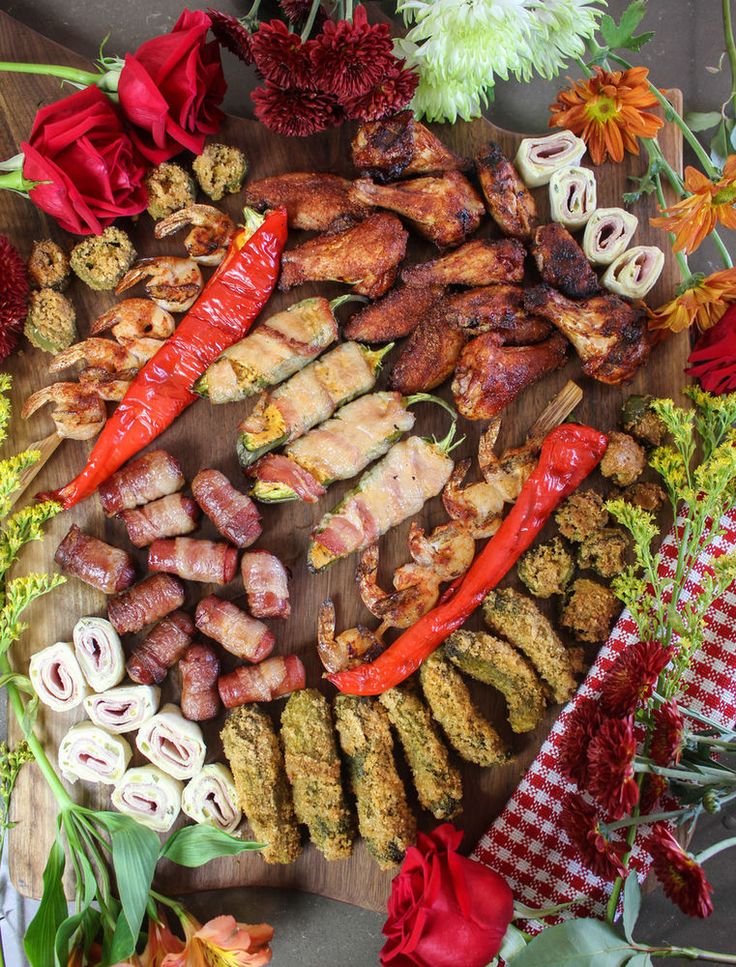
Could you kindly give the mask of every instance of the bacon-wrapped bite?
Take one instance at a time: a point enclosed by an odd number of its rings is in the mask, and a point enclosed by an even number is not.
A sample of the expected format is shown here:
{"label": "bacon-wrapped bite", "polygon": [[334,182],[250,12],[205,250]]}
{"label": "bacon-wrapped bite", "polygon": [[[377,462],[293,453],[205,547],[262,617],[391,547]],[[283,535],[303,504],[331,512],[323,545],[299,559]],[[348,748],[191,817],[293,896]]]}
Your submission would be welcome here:
{"label": "bacon-wrapped bite", "polygon": [[189,647],[179,662],[179,668],[181,676],[181,710],[184,717],[192,721],[203,721],[215,717],[221,708],[217,686],[220,668],[220,663],[214,648],[206,644],[196,643]]}
{"label": "bacon-wrapped bite", "polygon": [[112,805],[120,812],[133,818],[138,822],[159,832],[167,832],[175,822],[181,809],[182,783],[163,772],[153,764],[128,770],[116,785],[111,796]]}
{"label": "bacon-wrapped bite", "polygon": [[474,239],[454,250],[433,260],[408,267],[401,272],[401,279],[407,286],[449,285],[482,286],[498,283],[517,283],[523,281],[526,250],[519,240],[511,239],[496,240],[484,239]]}
{"label": "bacon-wrapped bite", "polygon": [[267,702],[304,688],[306,683],[305,669],[300,658],[294,654],[284,657],[271,657],[257,665],[249,666],[240,666],[233,671],[220,677],[218,685],[221,700],[228,709],[255,702]]}
{"label": "bacon-wrapped bite", "polygon": [[506,157],[498,143],[491,142],[476,154],[475,163],[478,176],[489,213],[504,234],[523,240],[529,240],[537,222],[537,213],[536,204],[533,197],[524,184],[512,163]]}
{"label": "bacon-wrapped bite", "polygon": [[107,481],[100,486],[99,493],[103,509],[107,516],[113,516],[121,511],[145,504],[181,490],[184,486],[185,480],[180,464],[172,455],[162,450],[154,450],[137,458],[109,477]]}
{"label": "bacon-wrapped bite", "polygon": [[386,342],[406,336],[415,330],[430,310],[441,298],[445,291],[445,287],[441,285],[411,286],[404,284],[396,287],[375,303],[366,306],[352,316],[343,328],[343,333],[346,338],[369,342]]}
{"label": "bacon-wrapped bite", "polygon": [[84,700],[85,711],[93,723],[112,733],[124,733],[137,730],[158,711],[160,699],[160,689],[154,686],[136,685],[123,685],[98,694],[88,695]]}
{"label": "bacon-wrapped bite", "polygon": [[197,823],[208,824],[227,833],[233,833],[239,825],[242,817],[237,791],[230,770],[223,763],[212,763],[204,766],[199,774],[192,778],[186,786],[182,796],[182,811]]}
{"label": "bacon-wrapped bite", "polygon": [[157,540],[149,547],[148,564],[149,570],[156,572],[164,572],[177,575],[183,579],[206,583],[226,584],[233,579],[237,570],[238,549],[225,543],[184,537],[172,539]]}
{"label": "bacon-wrapped bite", "polygon": [[380,120],[364,122],[358,129],[351,144],[353,164],[366,176],[382,182],[419,174],[435,174],[443,172],[467,170],[471,165],[470,161],[457,155],[448,148],[424,125],[415,119],[412,110],[406,110]]}
{"label": "bacon-wrapped bite", "polygon": [[234,487],[223,473],[214,469],[208,468],[198,472],[192,483],[192,492],[198,504],[220,533],[237,547],[246,548],[256,541],[261,533],[260,513],[252,500]]}
{"label": "bacon-wrapped bite", "polygon": [[177,577],[167,574],[153,574],[126,591],[110,599],[108,603],[108,617],[118,634],[135,633],[166,616],[183,605],[185,598],[184,584]]}
{"label": "bacon-wrapped bite", "polygon": [[184,718],[179,708],[172,704],[167,704],[141,727],[136,738],[137,749],[151,762],[167,774],[178,780],[190,779],[200,771],[204,763],[206,747],[201,730],[195,723]]}
{"label": "bacon-wrapped bite", "polygon": [[119,515],[126,527],[129,538],[136,547],[145,547],[157,539],[184,535],[196,529],[201,513],[196,501],[179,493],[174,493],[146,504],[139,508],[122,510]]}
{"label": "bacon-wrapped bite", "polygon": [[166,676],[168,669],[179,661],[191,643],[194,632],[194,623],[189,615],[182,611],[176,611],[157,623],[141,643],[134,650],[127,661],[127,669],[129,676],[133,681],[143,685],[160,684]]}
{"label": "bacon-wrapped bite", "polygon": [[56,711],[67,711],[79,705],[88,694],[89,690],[71,644],[64,642],[58,642],[32,654],[28,672],[33,687],[41,702]]}
{"label": "bacon-wrapped bite", "polygon": [[470,336],[492,331],[497,335],[499,342],[505,345],[528,345],[546,339],[553,327],[544,319],[527,312],[524,306],[524,290],[521,286],[510,284],[498,284],[487,286],[477,287],[450,295],[441,303],[442,313],[446,323],[465,330]]}
{"label": "bacon-wrapped bite", "polygon": [[560,224],[554,223],[536,228],[531,248],[541,276],[544,281],[572,299],[582,299],[595,295],[600,289],[598,278],[581,248],[568,230]]}
{"label": "bacon-wrapped bite", "polygon": [[205,635],[213,639],[229,652],[239,658],[254,663],[260,662],[272,652],[275,642],[275,637],[265,624],[253,618],[234,604],[215,595],[210,595],[199,602],[195,615],[196,627]]}
{"label": "bacon-wrapped bite", "polygon": [[135,579],[135,567],[132,557],[126,552],[82,532],[77,525],[73,524],[56,550],[54,559],[64,573],[72,575],[108,595],[116,594],[130,587]]}
{"label": "bacon-wrapped bite", "polygon": [[95,617],[84,617],[77,622],[73,630],[73,639],[76,657],[88,684],[97,692],[103,692],[118,684],[123,679],[125,672],[125,659],[119,636],[111,624],[103,618]]}
{"label": "bacon-wrapped bite", "polygon": [[254,617],[261,618],[288,618],[291,612],[290,608],[287,570],[279,558],[266,550],[254,550],[244,554],[241,560],[241,574],[247,597],[249,611]]}
{"label": "bacon-wrapped bite", "polygon": [[351,182],[334,174],[307,172],[291,172],[252,181],[245,185],[243,191],[243,202],[258,209],[284,207],[287,212],[289,227],[310,231],[326,231],[337,219],[354,218],[363,218],[369,213],[367,208],[351,199],[349,194]]}
{"label": "bacon-wrapped bite", "polygon": [[326,493],[326,490],[313,475],[288,456],[277,454],[268,454],[257,462],[249,473],[255,480],[252,491],[257,500],[268,503],[278,503],[296,499],[311,503],[315,502]]}
{"label": "bacon-wrapped bite", "polygon": [[89,782],[113,785],[121,779],[132,755],[132,751],[127,741],[120,736],[112,734],[89,722],[80,722],[72,727],[64,736],[59,744],[58,759],[59,769],[66,780],[73,784],[79,779]]}

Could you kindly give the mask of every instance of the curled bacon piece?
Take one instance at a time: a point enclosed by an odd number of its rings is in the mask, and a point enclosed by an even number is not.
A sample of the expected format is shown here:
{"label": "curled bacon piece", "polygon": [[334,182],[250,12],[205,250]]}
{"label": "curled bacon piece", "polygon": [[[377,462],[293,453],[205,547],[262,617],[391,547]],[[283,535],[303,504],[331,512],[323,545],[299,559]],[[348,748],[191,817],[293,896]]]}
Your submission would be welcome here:
{"label": "curled bacon piece", "polygon": [[172,539],[160,539],[153,542],[149,548],[148,565],[150,571],[173,573],[184,579],[206,583],[226,584],[233,579],[237,570],[237,549],[225,543],[183,537]]}
{"label": "curled bacon piece", "polygon": [[160,684],[166,676],[168,669],[181,659],[192,640],[195,628],[191,617],[183,611],[175,611],[157,623],[141,643],[134,649],[127,662],[128,675],[134,682],[144,685]]}
{"label": "curled bacon piece", "polygon": [[202,469],[195,477],[192,483],[192,492],[198,504],[220,533],[237,547],[246,548],[255,542],[261,533],[260,515],[254,502],[248,497],[237,490],[222,473],[214,469]]}
{"label": "curled bacon piece", "polygon": [[228,709],[254,702],[266,702],[304,688],[306,681],[305,669],[299,656],[291,655],[284,657],[272,657],[255,666],[240,666],[230,673],[219,677],[218,688],[223,703]]}
{"label": "curled bacon piece", "polygon": [[136,547],[144,547],[161,538],[174,537],[189,533],[195,529],[201,515],[200,509],[195,499],[175,493],[146,504],[142,507],[123,510],[119,515],[126,527],[129,538]]}
{"label": "curled bacon piece", "polygon": [[54,560],[64,572],[76,577],[106,594],[115,594],[131,586],[135,578],[135,568],[133,560],[128,553],[82,532],[77,525],[73,524],[56,550]]}
{"label": "curled bacon piece", "polygon": [[154,450],[132,461],[123,468],[110,476],[98,489],[103,509],[107,516],[112,516],[123,510],[130,509],[179,491],[184,487],[185,480],[180,464],[172,455],[162,450]]}
{"label": "curled bacon piece", "polygon": [[147,625],[152,624],[183,605],[185,598],[185,590],[182,581],[172,575],[164,574],[155,574],[146,578],[137,585],[110,599],[108,603],[108,617],[118,634],[139,632]]}
{"label": "curled bacon piece", "polygon": [[303,501],[313,503],[326,493],[325,489],[310,472],[288,457],[280,454],[268,454],[257,462],[249,472],[258,482],[269,483],[285,484]]}
{"label": "curled bacon piece", "polygon": [[198,603],[195,615],[195,625],[202,633],[218,642],[224,648],[236,657],[255,663],[260,662],[270,654],[275,644],[275,637],[265,624],[253,618],[234,604],[215,595],[210,595]]}
{"label": "curled bacon piece", "polygon": [[220,663],[214,648],[201,642],[190,646],[179,662],[181,677],[181,698],[180,702],[182,713],[186,719],[194,721],[208,720],[216,716],[221,708],[217,685],[220,668]]}
{"label": "curled bacon piece", "polygon": [[278,557],[265,550],[256,550],[245,553],[241,560],[241,574],[248,600],[248,608],[254,617],[268,617],[289,618],[291,611],[290,607],[287,570]]}

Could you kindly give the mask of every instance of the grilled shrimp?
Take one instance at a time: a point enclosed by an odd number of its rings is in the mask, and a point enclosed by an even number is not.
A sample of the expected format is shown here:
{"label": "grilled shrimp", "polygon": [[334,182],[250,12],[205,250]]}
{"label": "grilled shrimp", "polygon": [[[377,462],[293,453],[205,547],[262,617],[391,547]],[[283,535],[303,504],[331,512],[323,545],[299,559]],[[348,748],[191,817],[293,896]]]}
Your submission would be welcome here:
{"label": "grilled shrimp", "polygon": [[356,575],[356,580],[361,598],[370,612],[383,621],[375,635],[379,638],[387,627],[405,628],[412,625],[435,605],[438,599],[440,580],[432,570],[415,563],[406,564],[395,570],[393,580],[394,592],[385,592],[377,583],[379,553],[377,544],[373,544],[362,552]]}
{"label": "grilled shrimp", "polygon": [[450,517],[457,521],[461,521],[467,528],[474,539],[481,539],[493,535],[500,525],[504,500],[499,495],[495,487],[485,482],[474,483],[464,488],[462,484],[471,466],[471,459],[466,459],[458,461],[442,493],[443,504]]}
{"label": "grilled shrimp", "polygon": [[440,582],[452,581],[461,576],[471,566],[475,552],[475,541],[470,531],[461,521],[452,520],[434,528],[428,536],[416,522],[411,523],[408,541],[410,553],[417,565],[432,569]]}
{"label": "grilled shrimp", "polygon": [[489,423],[479,442],[478,460],[481,471],[486,482],[493,487],[504,502],[512,502],[516,500],[522,487],[534,468],[543,437],[538,439],[531,431],[522,447],[506,449],[500,457],[496,456],[494,449],[501,426],[500,418],[496,418]]}
{"label": "grilled shrimp", "polygon": [[47,403],[51,404],[53,408],[51,415],[60,436],[78,440],[92,439],[103,428],[107,415],[105,405],[95,391],[80,383],[58,382],[44,388],[31,395],[25,402],[21,412],[22,418],[27,419],[39,408]]}
{"label": "grilled shrimp", "polygon": [[91,326],[90,335],[96,336],[109,330],[114,338],[120,345],[128,347],[145,337],[163,341],[174,333],[175,323],[171,314],[149,299],[139,298],[129,298],[121,301],[99,316]]}
{"label": "grilled shrimp", "polygon": [[116,294],[120,294],[138,283],[148,279],[144,286],[148,295],[159,307],[171,312],[184,312],[192,306],[202,289],[203,281],[199,266],[190,258],[166,256],[143,258],[127,272],[116,288]]}
{"label": "grilled shrimp", "polygon": [[219,265],[226,253],[230,242],[237,229],[232,219],[225,213],[212,206],[196,204],[177,211],[157,222],[155,228],[156,239],[171,235],[190,223],[193,227],[184,240],[184,245],[190,257],[197,263],[213,266]]}
{"label": "grilled shrimp", "polygon": [[117,402],[121,401],[130,385],[131,380],[135,374],[135,370],[122,372],[117,374],[111,374],[102,370],[88,369],[80,374],[79,379],[84,388],[94,392],[102,400]]}
{"label": "grilled shrimp", "polygon": [[128,370],[138,370],[141,361],[131,352],[127,348],[107,339],[92,337],[73,345],[55,355],[49,365],[50,372],[55,373],[68,368],[77,363],[111,374],[116,374]]}
{"label": "grilled shrimp", "polygon": [[334,603],[327,598],[320,606],[318,616],[318,653],[325,670],[330,674],[353,667],[366,661],[372,660],[383,651],[385,646],[373,632],[361,625],[343,632],[335,637],[336,623]]}

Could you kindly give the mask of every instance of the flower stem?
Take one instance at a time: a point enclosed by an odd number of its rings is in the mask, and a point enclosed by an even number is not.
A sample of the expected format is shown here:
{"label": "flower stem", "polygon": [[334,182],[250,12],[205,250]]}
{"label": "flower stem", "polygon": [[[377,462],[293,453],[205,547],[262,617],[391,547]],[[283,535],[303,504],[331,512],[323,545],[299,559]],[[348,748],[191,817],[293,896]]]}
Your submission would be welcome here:
{"label": "flower stem", "polygon": [[729,269],[733,267],[733,261],[725,245],[718,232],[715,230],[710,234],[726,268]]}
{"label": "flower stem", "polygon": [[301,34],[301,39],[304,43],[308,39],[315,22],[316,16],[321,4],[321,0],[313,0],[309,15]]}
{"label": "flower stem", "polygon": [[701,864],[719,853],[736,845],[736,837],[732,837],[714,844],[697,854],[696,859]]}
{"label": "flower stem", "polygon": [[10,190],[28,196],[28,193],[40,183],[34,182],[24,178],[21,167],[14,170],[0,173],[0,189]]}
{"label": "flower stem", "polygon": [[52,65],[17,62],[0,62],[0,71],[7,72],[24,73],[45,76],[54,76],[83,86],[97,85],[103,75],[97,72],[87,71],[61,65]]}

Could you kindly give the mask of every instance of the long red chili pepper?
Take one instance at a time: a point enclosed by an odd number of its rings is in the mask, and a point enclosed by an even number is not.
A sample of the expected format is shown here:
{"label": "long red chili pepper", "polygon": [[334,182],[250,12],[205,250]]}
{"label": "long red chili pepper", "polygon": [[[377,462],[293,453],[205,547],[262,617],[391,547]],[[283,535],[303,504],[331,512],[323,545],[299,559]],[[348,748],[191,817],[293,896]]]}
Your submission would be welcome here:
{"label": "long red chili pepper", "polygon": [[591,427],[564,423],[550,432],[543,443],[538,464],[522,488],[518,498],[496,533],[487,543],[453,593],[403,633],[375,660],[351,670],[335,673],[326,677],[342,692],[359,695],[377,695],[404,681],[455,630],[463,623],[508,572],[519,557],[531,544],[561,501],[579,486],[600,461],[607,447],[607,437]]}
{"label": "long red chili pepper", "polygon": [[63,488],[37,497],[56,500],[66,509],[89,496],[113,473],[167,428],[198,396],[191,391],[192,384],[222,352],[245,335],[272,293],[278,277],[281,256],[287,237],[287,217],[284,208],[269,213],[252,237],[244,231],[236,234],[225,258],[173,335],[136,375],[122,400],[102,431],[82,472]]}

